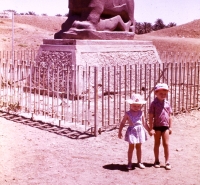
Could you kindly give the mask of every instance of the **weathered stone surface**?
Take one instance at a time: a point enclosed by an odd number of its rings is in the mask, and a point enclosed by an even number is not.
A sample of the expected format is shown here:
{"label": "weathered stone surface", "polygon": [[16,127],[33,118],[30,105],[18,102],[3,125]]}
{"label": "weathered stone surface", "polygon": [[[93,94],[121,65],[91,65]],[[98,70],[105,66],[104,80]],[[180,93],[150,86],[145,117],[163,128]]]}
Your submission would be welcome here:
{"label": "weathered stone surface", "polygon": [[[81,94],[86,92],[87,90],[83,81],[85,72],[90,65],[92,70],[90,77],[92,79],[94,79],[94,66],[98,68],[100,75],[102,67],[110,67],[127,65],[142,64],[146,64],[159,63],[160,61],[155,47],[151,41],[136,41],[107,40],[109,41],[101,40],[81,40],[63,39],[57,40],[53,39],[51,40],[44,40],[40,48],[36,62],[37,70],[33,71],[32,74],[33,78],[32,85],[35,89],[40,85],[40,91],[45,93],[45,90],[49,89],[48,93],[57,94],[59,92],[63,92],[65,96],[68,92],[68,96],[74,94]],[[111,91],[114,87],[114,81],[111,80],[110,89]],[[101,82],[103,77],[99,79],[99,85]],[[89,86],[94,87],[93,82]],[[134,73],[135,69],[132,69]],[[90,91],[93,91],[93,87]],[[105,89],[106,92],[109,89]],[[77,69],[79,70],[77,73]],[[113,77],[110,79],[114,79]]]}
{"label": "weathered stone surface", "polygon": [[134,33],[132,32],[122,32],[116,31],[118,32],[102,31],[96,31],[90,30],[92,31],[86,30],[81,30],[75,29],[72,31],[60,33],[60,37],[63,39],[82,39],[100,40],[133,40],[134,38]]}
{"label": "weathered stone surface", "polygon": [[151,41],[147,41],[125,40],[91,40],[61,39],[57,40],[53,39],[44,39],[43,44],[40,48],[40,52],[48,52],[48,58],[52,58],[51,53],[60,52],[67,52],[72,54],[71,60],[70,64],[77,65],[84,65],[99,66],[99,67],[107,65],[120,65],[144,63],[148,64],[149,63],[156,63],[160,62],[155,46],[153,45]]}
{"label": "weathered stone surface", "polygon": [[[61,30],[54,35],[55,40],[56,39],[110,39],[108,40],[114,39],[118,39],[125,40],[132,39],[134,36],[135,27],[134,12],[134,0],[100,0],[102,1],[96,0],[69,0],[69,12],[67,20],[62,24]],[[107,32],[118,32],[115,34],[110,34]],[[107,33],[101,33],[105,31]]]}

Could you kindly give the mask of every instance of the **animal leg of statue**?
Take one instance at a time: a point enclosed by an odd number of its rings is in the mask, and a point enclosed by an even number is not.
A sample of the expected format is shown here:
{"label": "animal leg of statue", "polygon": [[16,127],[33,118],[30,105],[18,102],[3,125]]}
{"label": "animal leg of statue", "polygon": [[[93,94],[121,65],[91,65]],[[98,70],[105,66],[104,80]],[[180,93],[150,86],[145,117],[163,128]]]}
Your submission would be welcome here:
{"label": "animal leg of statue", "polygon": [[76,21],[73,22],[75,23],[73,23],[71,28],[70,31],[73,31],[74,29],[83,30],[91,30],[96,31],[97,24],[98,24],[100,20],[100,16],[103,10],[103,7],[99,6],[101,7],[95,7],[91,8],[90,6],[91,11],[90,9],[89,13],[87,8],[87,11],[83,11],[81,15],[81,19]]}
{"label": "animal leg of statue", "polygon": [[135,5],[134,0],[130,0],[126,2],[128,3],[127,4],[129,15],[129,17],[132,23],[132,25],[130,27],[130,32],[135,32],[135,24],[134,11]]}
{"label": "animal leg of statue", "polygon": [[95,25],[97,25],[99,23],[101,15],[103,11],[104,7],[102,6],[95,6],[97,7],[92,7],[88,8],[90,9],[90,12],[87,18],[87,22],[88,21],[94,24]]}

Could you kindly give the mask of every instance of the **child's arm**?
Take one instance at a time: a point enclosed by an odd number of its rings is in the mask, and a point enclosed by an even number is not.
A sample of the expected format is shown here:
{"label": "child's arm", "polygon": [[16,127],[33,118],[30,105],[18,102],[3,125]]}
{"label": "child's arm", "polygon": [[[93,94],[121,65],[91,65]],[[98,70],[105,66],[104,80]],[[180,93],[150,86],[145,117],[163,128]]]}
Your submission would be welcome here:
{"label": "child's arm", "polygon": [[150,132],[150,129],[147,123],[146,123],[144,115],[142,115],[142,122],[145,129],[149,132]]}
{"label": "child's arm", "polygon": [[149,114],[149,121],[150,133],[149,131],[150,135],[151,135],[155,134],[155,132],[153,128],[153,114]]}
{"label": "child's arm", "polygon": [[123,137],[122,132],[123,127],[124,127],[127,119],[127,115],[125,114],[120,124],[118,135],[119,138],[121,139]]}
{"label": "child's arm", "polygon": [[169,119],[169,134],[172,134],[172,119],[170,114]]}

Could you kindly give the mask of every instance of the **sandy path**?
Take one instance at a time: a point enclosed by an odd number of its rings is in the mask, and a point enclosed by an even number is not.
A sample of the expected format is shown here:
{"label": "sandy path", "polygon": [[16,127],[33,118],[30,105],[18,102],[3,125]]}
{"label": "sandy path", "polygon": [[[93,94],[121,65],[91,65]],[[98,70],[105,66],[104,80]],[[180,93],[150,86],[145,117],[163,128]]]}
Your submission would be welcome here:
{"label": "sandy path", "polygon": [[[0,120],[0,184],[3,185],[61,185],[87,185],[92,184],[96,185],[125,184],[127,185],[132,184],[153,185],[157,184],[176,185],[197,185],[200,181],[200,156],[199,158],[200,148],[199,142],[200,134],[200,111],[194,111],[188,115],[180,115],[173,118],[173,135],[171,135],[171,157],[172,171],[167,171],[163,168],[155,169],[152,165],[154,159],[152,150],[153,142],[153,138],[149,137],[148,141],[143,146],[143,160],[147,167],[146,169],[142,170],[136,167],[134,170],[126,171],[127,156],[126,158],[127,146],[127,142],[117,139],[117,130],[110,131],[102,134],[97,137],[85,137],[85,139],[72,139],[73,132],[69,133],[64,136],[60,134],[53,133],[26,125],[21,123],[14,122],[1,117]],[[161,147],[161,162],[164,163],[163,150]],[[134,153],[133,163],[136,165],[136,159]]]}

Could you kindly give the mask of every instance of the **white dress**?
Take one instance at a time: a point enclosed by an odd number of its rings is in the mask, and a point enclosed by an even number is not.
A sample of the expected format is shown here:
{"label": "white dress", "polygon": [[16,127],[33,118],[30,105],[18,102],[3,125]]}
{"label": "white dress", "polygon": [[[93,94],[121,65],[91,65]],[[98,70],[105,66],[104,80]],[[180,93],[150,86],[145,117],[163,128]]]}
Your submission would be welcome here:
{"label": "white dress", "polygon": [[129,142],[131,144],[143,143],[144,142],[147,140],[147,135],[144,128],[142,124],[142,111],[140,110],[138,111],[127,111],[126,114],[128,115],[129,119],[129,126],[127,129],[125,136],[125,141]]}

